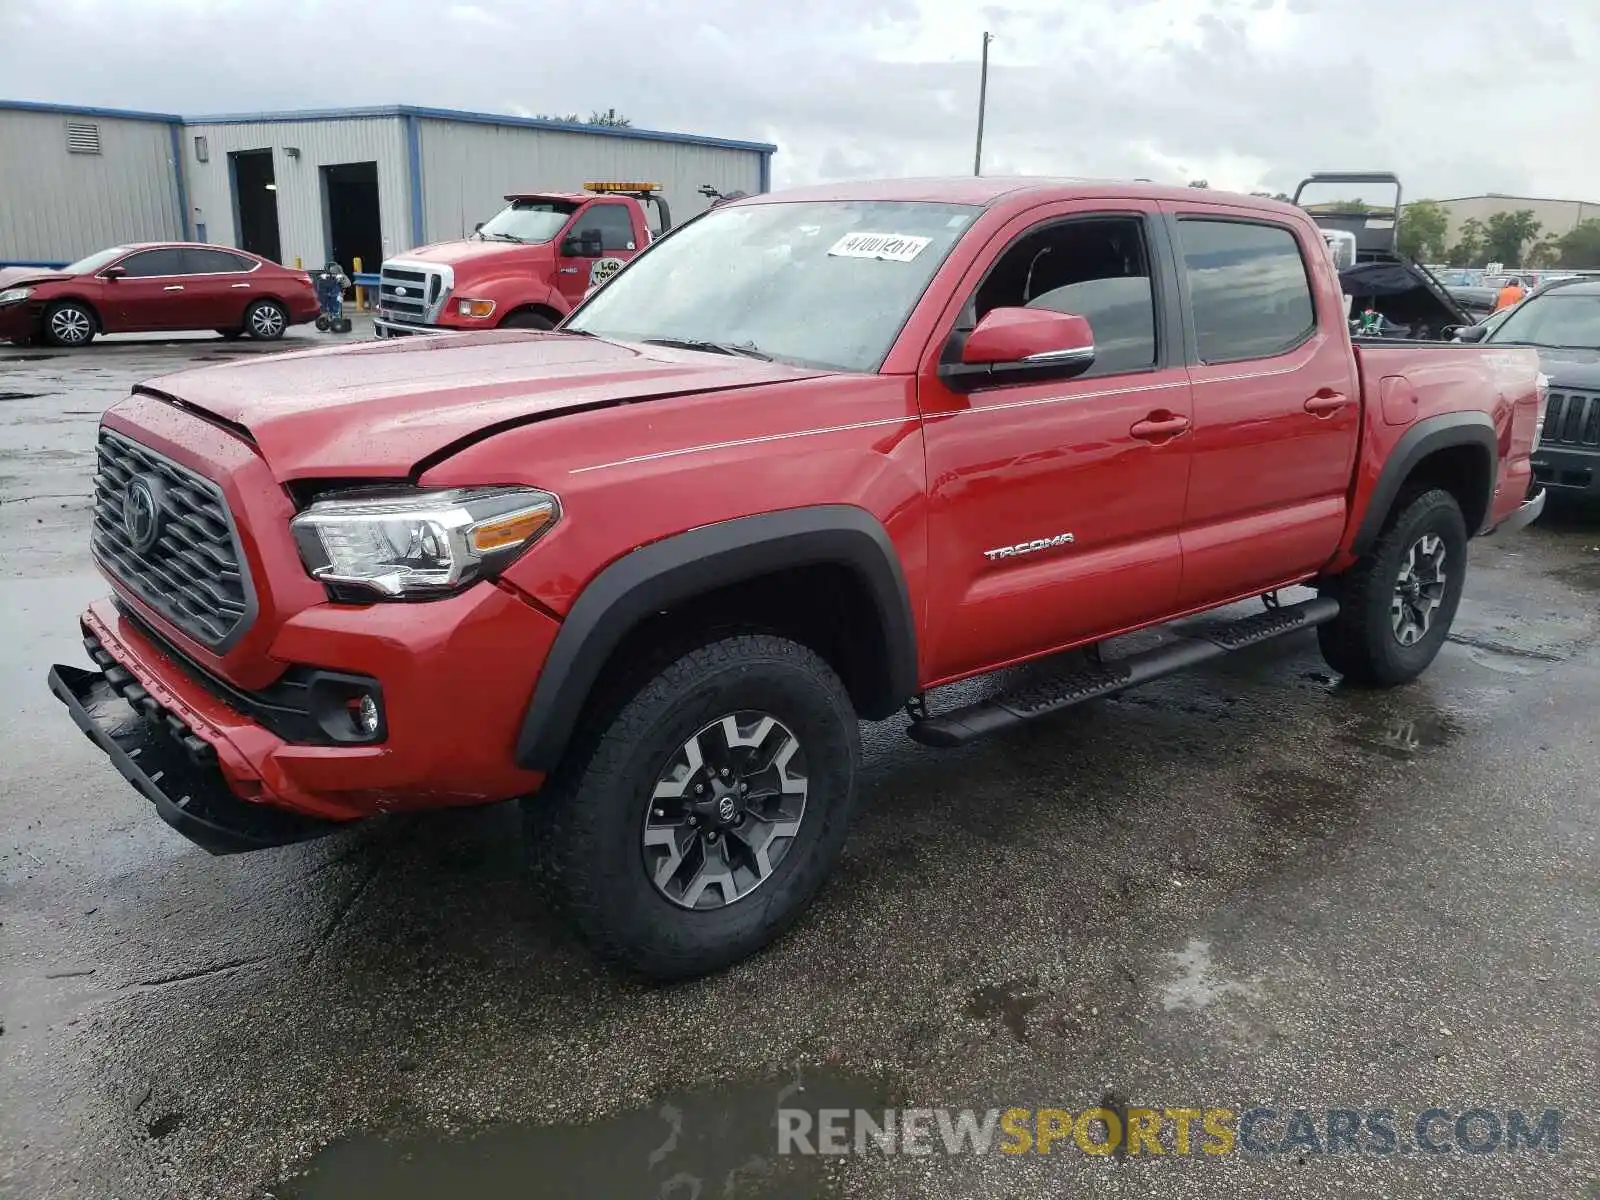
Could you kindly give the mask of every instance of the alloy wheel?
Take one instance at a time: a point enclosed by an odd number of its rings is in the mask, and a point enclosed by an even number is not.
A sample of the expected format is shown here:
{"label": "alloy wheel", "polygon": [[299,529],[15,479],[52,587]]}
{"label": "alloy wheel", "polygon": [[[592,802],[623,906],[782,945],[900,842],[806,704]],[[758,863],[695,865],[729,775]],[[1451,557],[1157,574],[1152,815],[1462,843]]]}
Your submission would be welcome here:
{"label": "alloy wheel", "polygon": [[49,327],[52,338],[62,345],[69,346],[77,346],[87,343],[92,335],[93,326],[91,319],[84,310],[73,307],[62,307],[50,315]]}
{"label": "alloy wheel", "polygon": [[261,305],[255,309],[251,315],[251,330],[260,337],[269,339],[278,336],[284,329],[284,318],[282,312],[273,305]]}
{"label": "alloy wheel", "polygon": [[656,889],[672,903],[686,909],[714,910],[738,902],[770,879],[794,844],[804,818],[808,788],[804,751],[796,735],[774,716],[746,709],[704,725],[675,752],[657,779],[644,820],[642,844],[646,868]]}
{"label": "alloy wheel", "polygon": [[1437,611],[1444,600],[1447,578],[1445,570],[1446,548],[1443,538],[1435,534],[1425,534],[1412,544],[1402,561],[1391,601],[1391,621],[1394,634],[1401,646],[1413,646],[1428,634]]}

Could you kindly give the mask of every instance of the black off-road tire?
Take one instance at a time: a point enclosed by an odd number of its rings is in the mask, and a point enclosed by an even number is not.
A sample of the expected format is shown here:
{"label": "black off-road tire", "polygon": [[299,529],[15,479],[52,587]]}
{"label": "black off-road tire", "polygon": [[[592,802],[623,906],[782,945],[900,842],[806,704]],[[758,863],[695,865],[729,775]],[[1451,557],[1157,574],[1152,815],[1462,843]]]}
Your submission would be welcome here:
{"label": "black off-road tire", "polygon": [[[1321,593],[1340,599],[1340,616],[1318,628],[1319,647],[1326,662],[1349,682],[1376,687],[1393,687],[1416,679],[1429,666],[1447,639],[1464,589],[1468,531],[1456,498],[1440,488],[1402,495],[1378,539],[1348,572],[1323,582]],[[1395,629],[1392,609],[1402,568],[1413,547],[1429,536],[1443,540],[1445,569],[1443,594],[1425,633],[1411,645],[1403,645]]]}
{"label": "black off-road tire", "polygon": [[511,313],[501,323],[501,328],[510,328],[540,330],[552,330],[556,323],[544,314],[528,310],[524,310]]}
{"label": "black off-road tire", "polygon": [[[549,896],[601,959],[639,975],[660,980],[691,978],[724,968],[758,951],[786,930],[811,902],[838,858],[854,810],[860,739],[855,711],[838,675],[808,647],[774,635],[747,633],[719,638],[688,650],[577,730],[564,762],[544,789],[524,802],[528,836]],[[680,907],[658,890],[645,863],[644,825],[657,781],[686,741],[719,718],[748,709],[771,714],[792,732],[804,751],[808,789],[799,829],[769,877],[733,902],[708,910]]]}

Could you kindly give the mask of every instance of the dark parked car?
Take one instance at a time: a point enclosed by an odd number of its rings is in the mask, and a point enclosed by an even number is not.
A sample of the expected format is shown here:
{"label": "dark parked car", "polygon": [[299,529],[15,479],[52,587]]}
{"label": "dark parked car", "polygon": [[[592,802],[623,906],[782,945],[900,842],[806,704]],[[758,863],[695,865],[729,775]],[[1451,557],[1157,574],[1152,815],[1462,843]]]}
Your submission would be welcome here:
{"label": "dark parked car", "polygon": [[1541,434],[1531,459],[1535,476],[1553,495],[1600,499],[1600,281],[1572,281],[1535,295],[1515,307],[1493,327],[1475,326],[1461,332],[1461,339],[1508,346],[1531,346],[1538,351],[1549,392]]}
{"label": "dark parked car", "polygon": [[60,269],[16,268],[0,270],[0,341],[27,342],[39,338],[64,347],[86,346],[97,333],[176,331],[213,329],[228,338],[246,334],[265,341],[280,338],[289,325],[315,320],[320,308],[310,276],[242,251],[208,245],[147,243],[112,247]]}

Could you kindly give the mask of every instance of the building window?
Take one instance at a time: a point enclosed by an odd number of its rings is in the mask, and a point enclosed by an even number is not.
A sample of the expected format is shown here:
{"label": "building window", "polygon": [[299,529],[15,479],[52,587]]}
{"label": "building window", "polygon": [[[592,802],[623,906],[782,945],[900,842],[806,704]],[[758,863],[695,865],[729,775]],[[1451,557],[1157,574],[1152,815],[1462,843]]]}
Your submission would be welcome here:
{"label": "building window", "polygon": [[98,124],[91,123],[68,121],[66,125],[66,133],[67,149],[69,153],[99,155],[101,150]]}
{"label": "building window", "polygon": [[208,141],[206,135],[196,135],[194,138],[194,144],[196,160],[203,163],[209,161],[209,156]]}

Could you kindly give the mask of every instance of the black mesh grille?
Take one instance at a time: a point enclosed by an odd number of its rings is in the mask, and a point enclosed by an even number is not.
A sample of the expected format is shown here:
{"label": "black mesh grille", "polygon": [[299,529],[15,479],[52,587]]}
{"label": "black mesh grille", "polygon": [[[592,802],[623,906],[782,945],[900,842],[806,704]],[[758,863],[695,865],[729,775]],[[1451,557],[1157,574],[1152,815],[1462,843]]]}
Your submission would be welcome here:
{"label": "black mesh grille", "polygon": [[1548,399],[1542,442],[1546,444],[1558,444],[1592,446],[1600,445],[1600,394],[1577,392],[1552,392]]}
{"label": "black mesh grille", "polygon": [[[242,631],[253,613],[249,583],[221,490],[212,482],[115,433],[102,429],[99,436],[92,545],[99,559],[131,592],[208,648],[221,649]],[[159,537],[143,552],[136,548],[126,517],[128,488],[136,478],[144,478],[160,509]]]}

